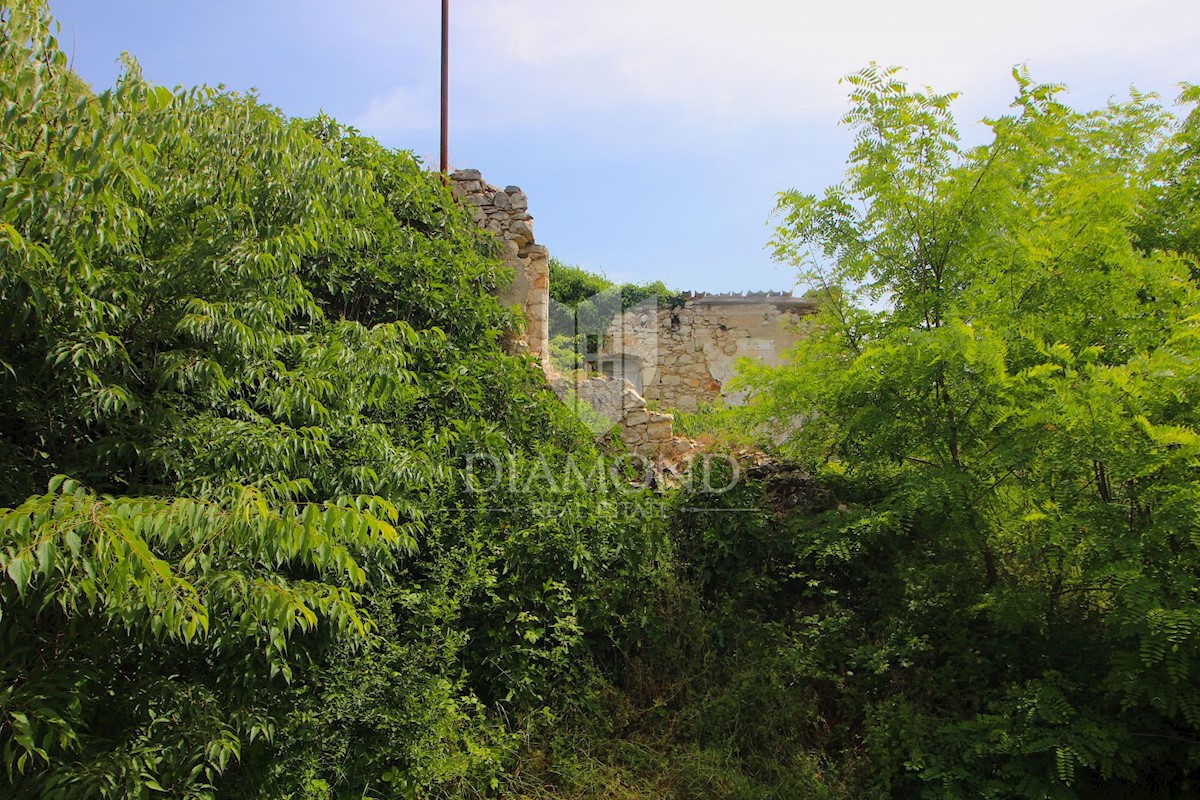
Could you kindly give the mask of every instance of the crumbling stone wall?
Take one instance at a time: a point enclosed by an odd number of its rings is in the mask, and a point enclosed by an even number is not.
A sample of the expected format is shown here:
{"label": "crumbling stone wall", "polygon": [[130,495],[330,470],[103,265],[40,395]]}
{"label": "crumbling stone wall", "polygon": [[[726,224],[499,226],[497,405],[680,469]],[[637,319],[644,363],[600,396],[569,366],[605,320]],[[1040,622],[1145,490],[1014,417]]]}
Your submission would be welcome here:
{"label": "crumbling stone wall", "polygon": [[621,362],[627,370],[632,362],[639,371],[643,397],[664,407],[691,411],[706,403],[741,404],[745,396],[726,387],[735,374],[737,360],[746,357],[769,364],[779,364],[784,353],[799,341],[798,319],[817,310],[813,302],[787,293],[766,292],[745,294],[722,294],[686,293],[672,307],[659,309],[656,304],[644,304],[627,311],[613,321],[603,339],[597,368],[604,370],[606,359]]}
{"label": "crumbling stone wall", "polygon": [[451,191],[461,204],[469,206],[477,224],[497,235],[502,244],[504,261],[515,271],[514,282],[500,294],[501,303],[520,306],[528,319],[524,338],[511,342],[514,349],[539,355],[552,386],[565,402],[584,403],[601,422],[599,434],[615,424],[622,440],[630,449],[654,461],[667,474],[680,470],[697,448],[694,442],[673,436],[673,416],[647,409],[646,400],[623,381],[611,381],[601,376],[573,375],[568,377],[554,374],[548,358],[549,328],[549,254],[547,248],[535,242],[527,196],[519,187],[510,186],[500,189],[486,182],[478,170],[462,169],[451,174]]}
{"label": "crumbling stone wall", "polygon": [[[725,388],[739,357],[747,356],[775,364],[799,336],[788,323],[815,309],[811,303],[786,293],[761,293],[749,295],[684,294],[681,304],[660,310],[654,299],[617,316],[605,335],[601,356],[621,361],[621,372],[612,376],[578,373],[567,376],[555,374],[549,360],[549,250],[535,242],[526,194],[517,186],[498,188],[484,181],[479,170],[465,169],[451,174],[451,191],[462,204],[469,206],[477,223],[500,238],[505,262],[514,270],[515,280],[499,295],[502,302],[522,308],[528,321],[524,337],[511,343],[515,350],[536,354],[541,360],[551,384],[565,402],[584,404],[599,419],[598,434],[614,425],[627,448],[652,460],[660,474],[667,477],[680,473],[700,448],[694,441],[673,435],[673,414],[649,408],[647,400],[669,408],[694,410],[703,402],[740,402],[742,398]],[[638,373],[631,376],[641,392],[623,378],[630,364]]]}
{"label": "crumbling stone wall", "polygon": [[514,350],[531,353],[544,360],[548,357],[549,325],[549,254],[546,247],[535,242],[527,195],[518,187],[510,186],[500,189],[484,181],[479,170],[465,169],[451,173],[451,191],[461,204],[469,206],[477,223],[498,236],[502,244],[504,262],[515,272],[514,282],[501,293],[499,299],[506,305],[519,305],[527,317],[527,326],[522,338],[512,343]]}
{"label": "crumbling stone wall", "polygon": [[648,408],[646,400],[626,381],[611,379],[602,375],[589,375],[578,371],[567,375],[551,375],[551,385],[564,402],[579,404],[587,409],[580,414],[590,419],[597,434],[605,435],[615,426],[616,433],[630,451],[646,458],[653,466],[657,479],[668,484],[679,479],[687,469],[690,462],[703,448],[695,441],[674,435],[674,415]]}
{"label": "crumbling stone wall", "polygon": [[[747,294],[686,294],[673,306],[661,310],[653,300],[618,315],[605,334],[597,366],[602,371],[608,358],[615,388],[583,392],[600,403],[605,392],[620,402],[626,377],[640,389],[634,393],[641,403],[634,402],[625,410],[636,423],[624,427],[641,429],[646,400],[667,408],[694,410],[704,403],[740,404],[745,397],[726,388],[736,372],[736,361],[744,356],[774,365],[799,338],[794,321],[816,310],[813,302],[784,293],[762,292]],[[514,350],[536,354],[549,369],[549,254],[547,248],[535,241],[527,195],[516,185],[501,189],[486,182],[477,169],[463,169],[450,174],[452,192],[459,201],[470,208],[477,223],[500,238],[505,263],[514,270],[514,281],[499,295],[503,304],[520,306],[527,319],[527,329],[511,345]],[[657,434],[631,434],[635,441],[667,442]]]}

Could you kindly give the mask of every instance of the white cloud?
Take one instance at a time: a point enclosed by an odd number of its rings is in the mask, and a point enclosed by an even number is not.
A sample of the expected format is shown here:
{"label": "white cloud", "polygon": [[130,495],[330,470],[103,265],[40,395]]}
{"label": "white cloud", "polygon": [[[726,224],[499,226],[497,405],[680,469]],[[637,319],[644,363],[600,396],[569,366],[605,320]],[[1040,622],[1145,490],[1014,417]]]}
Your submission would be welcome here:
{"label": "white cloud", "polygon": [[[1016,0],[994,5],[961,0],[864,0],[812,3],[754,0],[452,0],[452,125],[458,136],[467,131],[536,131],[584,138],[616,148],[671,147],[717,155],[737,139],[721,133],[779,129],[797,120],[831,129],[845,107],[845,88],[838,79],[872,61],[906,66],[905,79],[943,91],[960,90],[959,119],[965,121],[1002,112],[1014,89],[1009,73],[1014,64],[1028,63],[1036,80],[1067,82],[1076,103],[1090,106],[1125,92],[1130,82],[1173,99],[1177,80],[1200,80],[1200,48],[1195,48],[1193,32],[1200,28],[1200,4],[1163,0]],[[365,131],[385,139],[436,129],[436,18],[425,5],[416,26],[407,3],[352,0],[366,9],[352,19],[373,52],[385,30],[404,34],[389,52],[421,51],[425,89],[404,85],[374,97],[355,123]]]}
{"label": "white cloud", "polygon": [[384,95],[372,98],[366,111],[351,121],[352,125],[376,137],[385,138],[407,133],[435,130],[437,126],[437,98],[431,90],[399,86]]}
{"label": "white cloud", "polygon": [[493,84],[513,100],[557,107],[617,107],[632,103],[667,106],[708,119],[733,118],[743,121],[793,117],[840,108],[844,94],[836,79],[872,60],[905,65],[911,81],[970,91],[1005,86],[1010,66],[1029,61],[1036,77],[1047,80],[1105,71],[1115,64],[1137,65],[1142,74],[1161,75],[1166,82],[1198,77],[1200,58],[1192,37],[1200,21],[1200,5],[1151,0],[1010,0],[1003,4],[974,4],[967,0],[927,0],[905,3],[864,0],[815,4],[764,0],[610,0],[590,2],[555,0],[463,0],[454,5],[461,69],[478,92]]}

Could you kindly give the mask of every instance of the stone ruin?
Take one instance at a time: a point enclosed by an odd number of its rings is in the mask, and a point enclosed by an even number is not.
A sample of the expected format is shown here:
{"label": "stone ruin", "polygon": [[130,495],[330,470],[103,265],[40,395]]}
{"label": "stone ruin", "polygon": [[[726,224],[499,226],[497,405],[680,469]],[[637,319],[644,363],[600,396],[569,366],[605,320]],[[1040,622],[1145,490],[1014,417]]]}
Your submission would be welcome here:
{"label": "stone ruin", "polygon": [[725,386],[735,372],[737,359],[745,357],[776,364],[800,336],[793,321],[816,310],[813,302],[781,292],[730,294],[685,293],[661,309],[655,300],[618,314],[603,334],[598,352],[588,356],[587,369],[570,375],[557,374],[549,358],[549,251],[535,241],[527,196],[518,186],[499,188],[486,182],[478,170],[464,169],[450,174],[450,189],[459,202],[470,208],[477,223],[500,239],[504,263],[514,271],[513,283],[499,293],[501,303],[522,308],[528,325],[508,343],[513,351],[530,353],[540,360],[553,388],[565,402],[583,403],[609,427],[616,424],[621,440],[633,451],[653,460],[666,473],[678,472],[700,448],[695,442],[673,435],[673,415],[647,405],[692,411],[705,404],[740,403],[745,398]]}
{"label": "stone ruin", "polygon": [[501,240],[503,261],[514,271],[514,281],[499,294],[502,304],[519,306],[525,313],[527,323],[523,337],[510,343],[514,350],[532,353],[544,362],[548,356],[549,322],[549,253],[546,247],[535,242],[527,196],[519,187],[511,186],[500,189],[484,181],[479,170],[465,169],[450,174],[450,191],[460,203],[471,208],[471,212],[479,226],[494,233]]}
{"label": "stone ruin", "polygon": [[667,408],[694,411],[703,405],[738,405],[745,401],[745,394],[728,389],[727,383],[735,376],[737,360],[745,358],[776,366],[784,356],[802,337],[796,321],[816,311],[816,304],[807,298],[795,297],[789,292],[765,292],[714,294],[688,292],[671,299],[670,306],[661,309],[656,302],[636,307],[618,316],[609,326],[593,360],[599,372],[628,380],[647,400]]}
{"label": "stone ruin", "polygon": [[619,437],[629,450],[655,462],[662,473],[677,474],[683,471],[689,459],[701,449],[695,441],[674,435],[674,415],[649,408],[646,400],[627,382],[600,375],[579,372],[573,375],[552,374],[548,376],[554,390],[564,402],[584,404],[593,413],[581,415],[592,420],[597,427],[597,433],[604,433],[615,424]]}

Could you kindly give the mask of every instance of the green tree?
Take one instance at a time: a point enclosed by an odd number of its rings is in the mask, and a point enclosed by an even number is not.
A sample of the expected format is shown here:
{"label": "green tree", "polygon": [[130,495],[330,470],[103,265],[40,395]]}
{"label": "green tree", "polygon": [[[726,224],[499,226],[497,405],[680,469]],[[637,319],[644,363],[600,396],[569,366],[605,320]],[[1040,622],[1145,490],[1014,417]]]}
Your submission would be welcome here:
{"label": "green tree", "polygon": [[489,788],[512,746],[495,703],[512,715],[533,713],[580,660],[606,646],[580,632],[613,624],[638,581],[628,555],[647,545],[646,530],[620,527],[591,487],[577,486],[551,498],[487,497],[468,491],[468,456],[478,451],[502,454],[521,469],[560,472],[569,458],[595,460],[590,436],[555,398],[532,360],[503,353],[500,333],[514,322],[490,291],[507,279],[496,246],[411,153],[390,151],[327,118],[293,121],[251,96],[205,88],[172,91],[145,81],[132,60],[114,87],[94,94],[69,71],[45,3],[23,0],[0,9],[0,80],[5,133],[0,145],[0,655],[0,749],[8,791],[22,797],[362,797],[364,791],[470,793]]}
{"label": "green tree", "polygon": [[[1200,257],[1200,216],[1194,199],[1200,195],[1200,107],[1200,86],[1185,83],[1180,99],[1181,104],[1191,105],[1191,109],[1166,144],[1154,153],[1149,165],[1148,198],[1141,221],[1136,230],[1139,245],[1148,250],[1161,249],[1185,254],[1195,259]],[[1193,268],[1193,276],[1200,280],[1200,268]]]}
{"label": "green tree", "polygon": [[[776,255],[801,267],[826,302],[786,366],[747,371],[759,415],[791,431],[789,449],[859,502],[851,514],[830,514],[811,545],[845,570],[864,570],[873,586],[856,597],[830,601],[819,619],[847,613],[865,627],[850,642],[821,647],[858,677],[846,698],[893,792],[917,778],[932,796],[1072,796],[1105,781],[1181,781],[1196,762],[1200,673],[1194,576],[1200,567],[1196,364],[1200,299],[1187,258],[1146,244],[1144,220],[1187,208],[1186,166],[1178,157],[1194,119],[1178,124],[1147,94],[1085,114],[1060,102],[1061,86],[1038,84],[1018,69],[1013,113],[985,121],[994,134],[988,144],[964,150],[951,113],[952,95],[910,88],[893,69],[872,66],[849,77],[852,109],[844,119],[856,136],[844,182],[819,195],[780,194]],[[833,589],[838,581],[814,577],[813,585]],[[1163,188],[1163,169],[1180,179]]]}

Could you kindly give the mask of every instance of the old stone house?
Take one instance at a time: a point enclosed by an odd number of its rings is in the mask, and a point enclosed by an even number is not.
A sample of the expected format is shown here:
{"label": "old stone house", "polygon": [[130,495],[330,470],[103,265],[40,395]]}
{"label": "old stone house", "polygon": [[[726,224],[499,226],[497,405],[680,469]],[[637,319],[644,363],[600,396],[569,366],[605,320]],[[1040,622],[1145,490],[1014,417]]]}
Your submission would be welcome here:
{"label": "old stone house", "polygon": [[468,207],[478,224],[500,238],[505,262],[514,271],[515,279],[499,296],[505,304],[521,306],[528,323],[522,335],[511,343],[515,349],[533,354],[542,361],[552,385],[565,398],[584,403],[617,426],[632,449],[656,457],[681,458],[693,451],[695,444],[673,436],[671,409],[693,411],[706,404],[738,404],[745,398],[727,387],[741,357],[775,364],[798,339],[796,320],[816,310],[810,300],[778,292],[727,294],[686,293],[661,304],[655,299],[615,315],[600,339],[597,350],[587,355],[585,370],[572,376],[557,375],[549,360],[550,333],[549,254],[546,247],[536,242],[526,195],[518,186],[499,188],[486,182],[478,170],[462,170],[451,173],[451,190],[460,203]]}
{"label": "old stone house", "polygon": [[815,311],[814,303],[785,292],[758,292],[742,294],[686,293],[661,307],[653,299],[616,317],[604,335],[598,354],[591,359],[599,373],[626,380],[645,398],[665,408],[692,411],[705,404],[741,404],[745,395],[727,388],[739,359],[747,358],[775,365],[799,339],[797,320]]}

